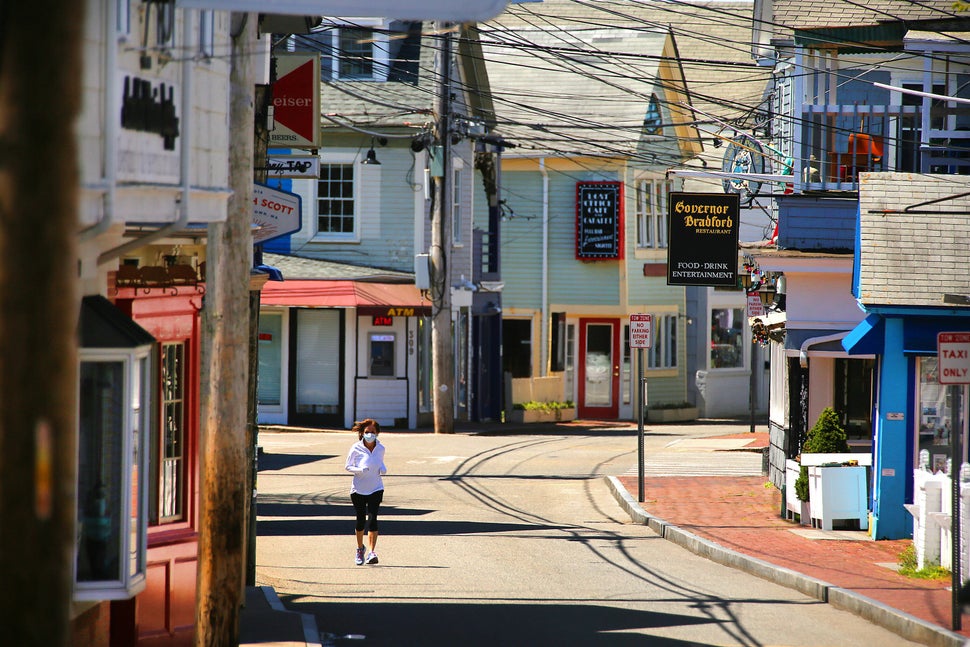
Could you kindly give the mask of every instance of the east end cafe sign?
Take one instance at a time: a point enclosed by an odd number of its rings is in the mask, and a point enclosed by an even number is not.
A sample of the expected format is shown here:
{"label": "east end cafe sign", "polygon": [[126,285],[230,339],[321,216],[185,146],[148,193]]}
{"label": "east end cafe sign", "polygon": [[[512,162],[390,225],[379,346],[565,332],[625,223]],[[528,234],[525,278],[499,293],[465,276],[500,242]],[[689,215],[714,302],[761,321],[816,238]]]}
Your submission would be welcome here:
{"label": "east end cafe sign", "polygon": [[738,283],[738,252],[740,209],[740,194],[702,193],[687,193],[671,192],[669,202],[669,230],[667,276],[667,285],[727,287],[736,287]]}

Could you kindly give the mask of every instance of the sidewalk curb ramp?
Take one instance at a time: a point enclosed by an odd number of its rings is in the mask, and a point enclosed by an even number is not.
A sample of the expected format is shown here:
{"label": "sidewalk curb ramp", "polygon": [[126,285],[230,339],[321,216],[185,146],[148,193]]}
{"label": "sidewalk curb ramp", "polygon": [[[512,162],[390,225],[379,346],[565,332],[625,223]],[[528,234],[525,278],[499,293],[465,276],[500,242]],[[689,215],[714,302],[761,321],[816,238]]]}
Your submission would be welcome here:
{"label": "sidewalk curb ramp", "polygon": [[605,477],[614,497],[633,522],[648,526],[661,537],[709,560],[743,571],[788,588],[794,589],[808,596],[852,613],[889,630],[906,639],[935,647],[966,647],[970,642],[960,635],[857,593],[797,572],[726,548],[714,542],[701,538],[646,512],[615,476]]}
{"label": "sidewalk curb ramp", "polygon": [[246,590],[246,605],[240,614],[240,647],[249,645],[263,647],[322,647],[314,615],[287,610],[272,586],[248,586]]}

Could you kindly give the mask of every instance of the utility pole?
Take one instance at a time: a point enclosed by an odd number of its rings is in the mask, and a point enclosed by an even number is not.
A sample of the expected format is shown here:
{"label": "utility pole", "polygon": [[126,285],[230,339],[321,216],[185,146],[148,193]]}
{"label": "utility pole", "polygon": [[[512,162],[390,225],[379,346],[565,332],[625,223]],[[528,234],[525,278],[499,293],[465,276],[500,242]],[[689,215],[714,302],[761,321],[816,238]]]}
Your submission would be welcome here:
{"label": "utility pole", "polygon": [[245,520],[252,493],[247,488],[250,467],[246,455],[249,355],[249,285],[252,254],[251,220],[253,195],[255,50],[257,21],[255,14],[233,13],[230,83],[230,132],[229,183],[232,190],[226,222],[209,224],[205,305],[203,312],[202,394],[200,532],[196,614],[196,646],[219,647],[238,644],[239,611],[243,598]]}
{"label": "utility pole", "polygon": [[[0,605],[3,610],[3,644],[63,647],[69,644],[74,548],[77,428],[77,327],[78,315],[77,246],[79,181],[77,138],[73,128],[81,107],[82,47],[85,4],[62,0],[51,3],[0,3],[0,241],[0,379],[0,543],[0,571],[4,576]],[[36,32],[40,25],[51,41],[37,49]]]}
{"label": "utility pole", "polygon": [[454,433],[454,386],[453,337],[451,327],[451,301],[448,264],[452,239],[451,202],[452,169],[451,156],[451,26],[439,21],[436,28],[442,42],[436,53],[436,68],[440,79],[437,101],[438,122],[437,127],[438,146],[433,151],[434,159],[431,167],[442,174],[436,177],[431,227],[431,247],[430,251],[432,294],[432,360],[434,433]]}

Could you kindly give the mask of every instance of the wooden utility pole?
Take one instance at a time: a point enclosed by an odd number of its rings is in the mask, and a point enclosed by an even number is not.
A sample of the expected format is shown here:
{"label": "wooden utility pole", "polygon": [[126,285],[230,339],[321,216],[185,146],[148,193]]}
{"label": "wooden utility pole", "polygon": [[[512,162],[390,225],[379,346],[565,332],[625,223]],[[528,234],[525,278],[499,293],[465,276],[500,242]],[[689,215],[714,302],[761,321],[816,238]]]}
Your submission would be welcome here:
{"label": "wooden utility pole", "polygon": [[452,238],[451,229],[452,175],[450,131],[451,107],[451,27],[445,23],[438,23],[438,33],[442,41],[436,54],[437,62],[436,68],[439,78],[437,104],[438,119],[437,128],[438,147],[433,153],[441,157],[438,167],[442,175],[436,178],[431,227],[431,247],[430,252],[433,314],[432,329],[433,412],[435,433],[454,433],[454,395],[453,337],[451,327],[451,301],[448,266]]}
{"label": "wooden utility pole", "polygon": [[[78,227],[79,174],[74,126],[81,104],[83,3],[61,0],[50,3],[0,2],[0,313],[0,511],[0,571],[4,578],[0,599],[4,619],[0,643],[62,647],[69,644],[74,544],[77,426],[77,325],[79,312],[76,238]],[[36,46],[38,28],[50,39],[41,49]]]}
{"label": "wooden utility pole", "polygon": [[251,230],[253,189],[254,111],[256,15],[236,13],[232,15],[232,57],[230,79],[230,134],[229,181],[233,194],[229,201],[227,222],[209,225],[205,306],[203,310],[204,339],[202,361],[201,496],[199,562],[196,614],[196,646],[219,647],[238,644],[239,610],[242,602],[245,548],[245,512],[249,505],[247,447],[247,417],[249,354],[249,283],[252,248]]}

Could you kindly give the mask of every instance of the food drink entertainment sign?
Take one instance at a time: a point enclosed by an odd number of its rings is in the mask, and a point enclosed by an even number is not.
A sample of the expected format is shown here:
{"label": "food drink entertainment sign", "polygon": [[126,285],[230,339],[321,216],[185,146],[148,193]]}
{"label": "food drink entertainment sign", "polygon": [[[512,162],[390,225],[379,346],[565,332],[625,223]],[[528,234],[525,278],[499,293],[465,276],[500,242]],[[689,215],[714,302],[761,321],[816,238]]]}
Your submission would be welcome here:
{"label": "food drink entertainment sign", "polygon": [[739,194],[703,193],[687,193],[671,192],[669,202],[670,216],[667,273],[667,285],[734,287],[738,285],[738,251],[740,208]]}
{"label": "food drink entertainment sign", "polygon": [[611,182],[577,182],[576,210],[577,214],[576,259],[622,259],[622,183]]}

